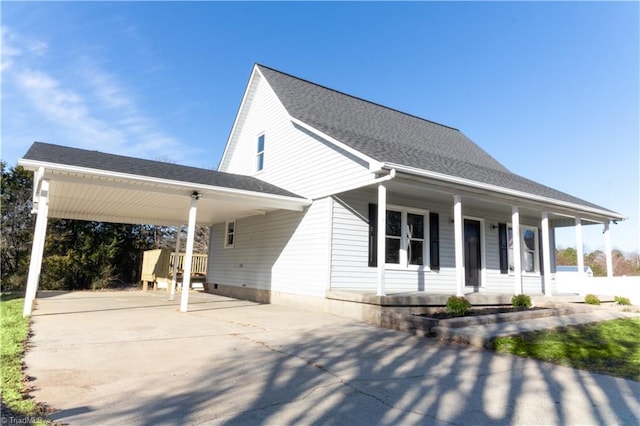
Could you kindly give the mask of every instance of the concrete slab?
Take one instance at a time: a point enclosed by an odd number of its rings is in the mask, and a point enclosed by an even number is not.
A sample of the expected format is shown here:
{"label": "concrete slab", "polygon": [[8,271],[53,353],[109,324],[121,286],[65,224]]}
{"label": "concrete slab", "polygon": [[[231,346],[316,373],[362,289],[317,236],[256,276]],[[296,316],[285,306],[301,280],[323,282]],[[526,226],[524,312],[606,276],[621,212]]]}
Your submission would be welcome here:
{"label": "concrete slab", "polygon": [[34,312],[32,346],[26,356],[27,374],[33,376],[34,397],[58,409],[52,418],[72,425],[227,424],[233,425],[340,424],[637,424],[640,420],[640,383],[495,353],[477,348],[443,343],[326,314],[275,305],[263,305],[206,294],[193,293],[190,313],[178,313],[179,301],[167,302],[165,294],[136,292],[64,293],[40,298]]}

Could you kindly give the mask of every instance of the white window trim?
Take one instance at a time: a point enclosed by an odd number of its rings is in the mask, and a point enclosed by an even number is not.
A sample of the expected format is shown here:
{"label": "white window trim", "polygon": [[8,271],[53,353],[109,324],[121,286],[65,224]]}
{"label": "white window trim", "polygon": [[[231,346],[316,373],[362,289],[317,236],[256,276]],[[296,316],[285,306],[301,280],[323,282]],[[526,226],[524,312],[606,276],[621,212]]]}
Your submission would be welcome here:
{"label": "white window trim", "polygon": [[[257,150],[256,151],[256,158],[255,162],[256,172],[259,173],[263,171],[264,169],[265,162],[266,140],[265,133],[263,132],[257,136],[256,141],[257,145],[256,146]],[[262,151],[259,151],[259,141],[261,137],[264,139]],[[262,158],[262,168],[260,168],[260,158]]]}
{"label": "white window trim", "polygon": [[[399,264],[393,263],[385,263],[385,269],[390,270],[423,270],[430,271],[430,232],[429,211],[424,209],[420,209],[388,204],[386,210],[397,211],[401,213],[401,225],[400,254]],[[423,265],[415,265],[409,264],[408,253],[408,247],[409,239],[407,233],[407,213],[423,215],[424,225],[423,248]],[[386,231],[385,226],[385,238],[387,238]]]}
{"label": "white window trim", "polygon": [[[539,230],[537,226],[526,225],[520,224],[520,230],[521,264],[523,269],[520,273],[524,276],[540,276],[540,251]],[[524,233],[527,230],[532,230],[534,233],[534,243],[535,247],[534,254],[534,272],[528,272],[524,270],[524,254],[525,250]],[[507,225],[507,236],[510,229],[513,235],[513,228],[512,223],[508,222]],[[509,268],[508,275],[515,275],[515,272]],[[512,251],[514,248],[508,248],[508,251]]]}
{"label": "white window trim", "polygon": [[[237,228],[236,219],[232,220],[226,221],[225,225],[224,242],[224,248],[233,248],[235,245],[235,243],[237,235]],[[233,238],[233,243],[229,244],[228,242],[229,232],[229,225],[233,223],[233,232],[232,230]]]}

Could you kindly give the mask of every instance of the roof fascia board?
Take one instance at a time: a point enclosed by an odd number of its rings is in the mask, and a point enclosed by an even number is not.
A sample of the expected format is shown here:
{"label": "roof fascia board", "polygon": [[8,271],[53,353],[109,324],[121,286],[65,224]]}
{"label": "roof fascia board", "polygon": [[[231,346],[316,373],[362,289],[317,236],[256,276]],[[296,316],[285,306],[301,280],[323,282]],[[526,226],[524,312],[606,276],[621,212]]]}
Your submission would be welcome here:
{"label": "roof fascia board", "polygon": [[624,220],[627,218],[616,213],[586,206],[545,197],[484,183],[435,172],[410,167],[391,163],[384,163],[384,169],[394,169],[399,172],[422,177],[429,178],[454,184],[455,186],[469,187],[493,193],[505,195],[514,199],[522,199],[540,203],[546,206],[551,205],[551,206],[565,208],[592,215],[596,217],[605,218],[612,220]]}
{"label": "roof fascia board", "polygon": [[99,177],[128,180],[140,183],[145,183],[159,185],[164,185],[171,188],[182,189],[189,191],[198,190],[240,197],[256,198],[260,199],[283,202],[283,203],[303,207],[310,205],[313,201],[303,198],[297,198],[273,194],[268,194],[245,190],[173,180],[157,178],[146,176],[115,172],[96,169],[30,160],[20,159],[17,163],[27,169],[37,169],[42,166],[46,170],[68,173],[84,174]]}
{"label": "roof fascia board", "polygon": [[289,115],[291,121],[295,124],[303,128],[312,133],[313,133],[335,145],[341,149],[351,154],[369,164],[369,168],[372,172],[380,170],[383,163],[380,162],[345,144],[310,125],[296,118]]}
{"label": "roof fascia board", "polygon": [[266,81],[266,80],[262,74],[259,70],[257,64],[254,64],[252,72],[244,93],[233,123],[229,136],[227,140],[223,154],[217,168],[218,171],[224,163],[227,157],[229,147],[230,147],[232,139],[233,139],[236,133],[236,128],[238,127],[241,115],[244,110],[247,103],[247,99],[250,92],[250,88],[253,86],[256,75]]}

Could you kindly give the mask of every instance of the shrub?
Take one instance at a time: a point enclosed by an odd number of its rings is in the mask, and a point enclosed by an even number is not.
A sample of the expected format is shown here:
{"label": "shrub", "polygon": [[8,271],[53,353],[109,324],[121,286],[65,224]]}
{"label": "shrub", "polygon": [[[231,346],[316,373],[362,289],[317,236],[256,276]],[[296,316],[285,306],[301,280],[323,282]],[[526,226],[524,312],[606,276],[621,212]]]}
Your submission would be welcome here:
{"label": "shrub", "polygon": [[587,304],[596,305],[600,305],[600,299],[595,295],[591,294],[587,294],[584,299],[585,303]]}
{"label": "shrub", "polygon": [[530,296],[524,294],[520,294],[518,295],[514,295],[511,300],[512,306],[517,309],[527,309],[531,307],[532,306],[532,302]]}
{"label": "shrub", "polygon": [[626,297],[619,296],[615,296],[614,298],[615,302],[619,305],[623,305],[627,306],[631,305],[630,299]]}
{"label": "shrub", "polygon": [[446,312],[452,314],[456,316],[464,316],[468,312],[471,307],[471,303],[467,299],[463,297],[454,296],[450,296],[447,301],[446,306]]}

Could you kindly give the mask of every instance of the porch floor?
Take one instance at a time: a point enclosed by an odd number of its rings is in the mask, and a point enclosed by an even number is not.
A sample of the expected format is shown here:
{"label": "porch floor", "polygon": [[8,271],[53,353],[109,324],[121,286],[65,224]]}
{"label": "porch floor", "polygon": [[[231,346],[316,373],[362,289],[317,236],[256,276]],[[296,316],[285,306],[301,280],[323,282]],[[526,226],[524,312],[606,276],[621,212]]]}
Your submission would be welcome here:
{"label": "porch floor", "polygon": [[[394,307],[445,306],[448,298],[453,294],[431,293],[421,291],[409,292],[387,292],[387,296],[378,296],[375,291],[367,290],[337,289],[331,289],[326,292],[327,299],[360,303],[379,306]],[[465,293],[465,297],[472,305],[477,306],[511,305],[512,294],[469,291]],[[584,297],[576,294],[560,294],[549,296],[538,294],[529,294],[536,305],[560,303],[580,303],[584,302]],[[606,298],[601,298],[602,303],[610,301]]]}

